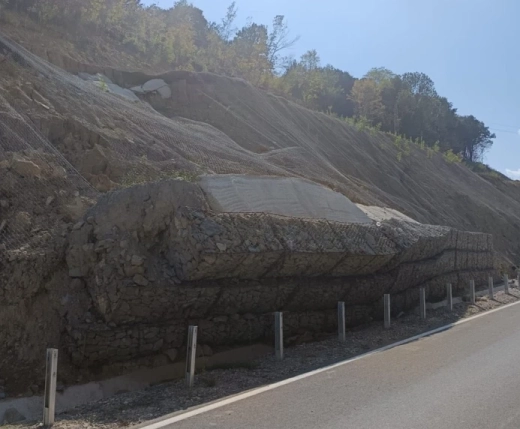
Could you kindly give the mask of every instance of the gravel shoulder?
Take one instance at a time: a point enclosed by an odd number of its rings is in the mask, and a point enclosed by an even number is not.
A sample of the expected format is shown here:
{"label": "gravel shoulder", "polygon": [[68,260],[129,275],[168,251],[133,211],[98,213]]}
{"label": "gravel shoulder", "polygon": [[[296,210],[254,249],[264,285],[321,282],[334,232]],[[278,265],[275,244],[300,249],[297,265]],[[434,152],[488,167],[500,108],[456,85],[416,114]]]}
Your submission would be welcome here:
{"label": "gravel shoulder", "polygon": [[[269,356],[230,367],[199,372],[196,376],[195,387],[189,391],[182,380],[156,385],[141,391],[120,394],[110,398],[82,406],[58,415],[54,428],[59,429],[81,428],[86,429],[108,429],[132,426],[177,411],[196,406],[250,389],[275,382],[326,366],[462,319],[520,300],[520,290],[515,287],[510,287],[510,293],[497,292],[493,301],[486,297],[479,297],[475,305],[464,302],[455,305],[452,313],[443,308],[428,311],[427,319],[422,321],[416,313],[404,314],[393,321],[392,329],[384,330],[381,322],[376,322],[348,331],[346,343],[339,343],[334,335],[329,335],[322,341],[303,344],[285,350],[285,359],[277,362],[273,356]],[[38,422],[25,423],[3,427],[10,428],[35,428],[40,426]]]}

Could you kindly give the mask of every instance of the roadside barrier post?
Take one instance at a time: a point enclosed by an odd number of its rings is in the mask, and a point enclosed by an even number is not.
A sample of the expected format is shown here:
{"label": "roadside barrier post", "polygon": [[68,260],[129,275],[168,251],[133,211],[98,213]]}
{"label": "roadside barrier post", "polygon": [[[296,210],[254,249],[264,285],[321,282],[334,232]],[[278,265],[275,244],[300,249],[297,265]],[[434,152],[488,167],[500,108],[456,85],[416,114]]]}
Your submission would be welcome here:
{"label": "roadside barrier post", "polygon": [[275,312],[275,352],[277,360],[283,360],[284,355],[283,344],[283,312]]}
{"label": "roadside barrier post", "polygon": [[426,291],[425,287],[421,287],[419,291],[420,297],[420,313],[421,319],[425,320],[426,318]]}
{"label": "roadside barrier post", "polygon": [[470,280],[470,302],[471,304],[475,304],[476,303],[475,286],[475,282],[474,280]]}
{"label": "roadside barrier post", "polygon": [[447,307],[449,311],[452,311],[453,309],[453,300],[452,289],[452,285],[453,284],[449,283],[446,285],[447,293]]}
{"label": "roadside barrier post", "polygon": [[384,328],[388,330],[391,326],[391,309],[390,294],[384,294]]}
{"label": "roadside barrier post", "polygon": [[57,374],[58,350],[56,349],[48,348],[46,354],[46,369],[45,386],[44,399],[43,422],[44,426],[48,427],[53,425],[55,420],[55,406],[56,396]]}
{"label": "roadside barrier post", "polygon": [[186,383],[189,388],[192,388],[194,383],[195,367],[196,359],[197,337],[198,326],[190,325],[188,331],[187,351],[186,360]]}
{"label": "roadside barrier post", "polygon": [[505,274],[504,277],[504,292],[507,294],[509,294],[509,278],[507,274]]}
{"label": "roadside barrier post", "polygon": [[488,279],[489,297],[490,299],[494,299],[494,290],[493,277],[490,276]]}
{"label": "roadside barrier post", "polygon": [[345,302],[338,302],[338,338],[340,342],[345,342],[346,340],[346,331]]}

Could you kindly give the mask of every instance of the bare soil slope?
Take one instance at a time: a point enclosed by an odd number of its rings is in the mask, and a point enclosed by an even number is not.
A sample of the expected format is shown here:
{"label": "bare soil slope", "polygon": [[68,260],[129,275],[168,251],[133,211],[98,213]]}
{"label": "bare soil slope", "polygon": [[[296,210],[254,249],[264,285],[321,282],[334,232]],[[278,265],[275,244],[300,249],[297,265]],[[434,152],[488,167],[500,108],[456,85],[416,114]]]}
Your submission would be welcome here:
{"label": "bare soil slope", "polygon": [[[65,156],[94,186],[103,191],[160,177],[187,176],[203,173],[229,173],[268,174],[303,177],[326,185],[343,193],[355,202],[394,208],[420,222],[451,226],[458,229],[491,233],[495,238],[495,249],[511,263],[515,263],[520,255],[520,188],[518,182],[475,174],[463,165],[446,163],[439,153],[431,159],[417,147],[410,147],[411,154],[398,161],[398,149],[392,139],[384,134],[357,130],[342,121],[308,109],[254,87],[243,81],[209,74],[168,72],[158,75],[172,86],[173,96],[169,101],[153,95],[146,99],[155,110],[133,107],[130,116],[126,104],[105,100],[105,94],[64,99],[50,96],[66,106],[69,113],[53,119],[53,127],[46,125],[42,130]],[[22,30],[15,24],[6,24],[2,30],[10,37],[49,61],[73,73],[83,71],[104,73],[120,85],[128,87],[143,83],[152,77],[145,64],[122,47],[90,40],[85,51],[80,51],[80,42],[62,42],[63,36],[53,31],[40,32],[29,21]],[[14,101],[17,85],[5,84],[10,93],[5,99]],[[166,122],[157,112],[171,119]],[[184,117],[198,122],[186,122]],[[71,134],[76,141],[71,145]],[[92,105],[92,99],[101,105]],[[144,115],[139,109],[148,110]]]}

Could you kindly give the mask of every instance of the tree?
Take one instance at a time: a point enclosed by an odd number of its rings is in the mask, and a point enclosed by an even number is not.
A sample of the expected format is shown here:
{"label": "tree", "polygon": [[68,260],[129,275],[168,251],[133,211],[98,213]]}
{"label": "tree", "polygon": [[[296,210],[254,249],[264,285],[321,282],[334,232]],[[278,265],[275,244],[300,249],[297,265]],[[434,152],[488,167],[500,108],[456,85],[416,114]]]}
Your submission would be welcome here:
{"label": "tree", "polygon": [[372,68],[365,74],[364,79],[368,79],[372,80],[380,87],[391,82],[396,76],[393,72],[386,68],[382,67]]}
{"label": "tree", "polygon": [[403,81],[408,87],[411,93],[415,95],[433,97],[437,96],[434,83],[432,79],[423,73],[417,72],[413,72],[411,73],[404,73],[401,77]]}
{"label": "tree", "polygon": [[207,39],[209,27],[209,24],[204,15],[202,10],[190,4],[185,0],[183,0],[175,3],[174,7],[168,11],[167,10],[165,18],[168,26],[179,27],[188,24],[193,34],[193,40],[197,48],[206,48],[208,43]]}
{"label": "tree", "polygon": [[287,63],[287,57],[280,57],[280,52],[291,47],[299,40],[300,36],[292,37],[290,35],[290,31],[283,15],[277,15],[273,21],[273,27],[269,35],[267,44],[268,50],[268,58],[274,70],[280,69],[283,65]]}
{"label": "tree", "polygon": [[233,70],[234,52],[227,42],[224,42],[216,31],[212,30],[207,35],[208,44],[207,48],[201,51],[200,56],[200,61],[203,65],[204,70],[223,75],[232,76],[233,74]]}
{"label": "tree", "polygon": [[393,104],[391,110],[391,128],[394,133],[399,133],[406,134],[402,128],[402,120],[412,112],[414,107],[414,101],[413,96],[409,90],[401,87],[402,80],[398,77],[393,81],[394,83],[395,96],[393,99]]}
{"label": "tree", "polygon": [[376,82],[370,79],[362,79],[355,82],[352,88],[350,99],[354,102],[356,115],[367,119],[371,121],[375,124],[381,119],[384,111],[384,107],[382,103],[381,94],[380,90],[377,85]]}
{"label": "tree", "polygon": [[457,134],[461,147],[458,148],[465,160],[472,162],[482,161],[484,153],[491,147],[493,143],[492,139],[496,138],[495,134],[490,132],[489,128],[482,122],[478,120],[472,115],[468,116],[462,116],[458,118]]}
{"label": "tree", "polygon": [[454,108],[451,102],[450,102],[444,97],[437,96],[432,99],[435,100],[434,107],[430,112],[430,120],[428,124],[430,128],[427,131],[426,138],[430,139],[430,141],[441,141],[443,150],[454,149],[456,153],[460,153],[456,149],[457,143],[455,134],[458,117],[456,113],[457,109]]}
{"label": "tree", "polygon": [[368,79],[374,82],[379,90],[381,95],[381,101],[383,105],[383,109],[381,114],[381,118],[382,129],[386,131],[392,131],[398,133],[402,117],[410,110],[411,106],[410,92],[403,82],[401,78],[387,68],[380,67],[378,68],[373,68],[365,74],[364,79]]}
{"label": "tree", "polygon": [[[307,107],[318,110],[327,111],[331,109],[341,97],[341,92],[344,91],[344,100],[350,88],[347,77],[340,71],[331,66],[321,67],[319,56],[315,50],[310,50],[301,57],[299,62],[294,61],[287,67],[286,71],[282,77],[283,85],[286,89],[286,93],[297,99],[302,100]],[[341,84],[348,89],[342,90]]]}
{"label": "tree", "polygon": [[401,76],[404,90],[408,91],[412,97],[406,95],[406,102],[408,109],[406,114],[401,114],[400,123],[400,131],[404,134],[413,139],[420,138],[431,144],[437,140],[433,135],[435,119],[438,115],[439,105],[438,97],[434,83],[426,74],[417,72],[406,73]]}
{"label": "tree", "polygon": [[316,50],[315,49],[307,51],[305,54],[303,54],[301,58],[300,65],[307,71],[312,71],[317,70],[320,64],[320,58]]}
{"label": "tree", "polygon": [[225,41],[229,41],[237,30],[233,25],[237,15],[237,10],[236,3],[237,2],[233,1],[228,8],[225,16],[222,20],[220,24],[213,24],[213,26],[216,30],[220,37]]}
{"label": "tree", "polygon": [[302,55],[299,62],[293,61],[288,67],[283,77],[285,85],[289,94],[295,98],[303,101],[309,108],[316,108],[315,101],[319,95],[323,92],[324,84],[322,81],[322,77],[319,72],[320,59],[316,50],[312,50]]}
{"label": "tree", "polygon": [[270,73],[271,69],[267,56],[268,56],[267,37],[268,39],[267,27],[253,23],[242,28],[236,35],[232,42],[232,46],[234,50],[235,69],[238,76],[248,80],[256,85],[261,84],[265,76]]}
{"label": "tree", "polygon": [[319,110],[324,111],[329,111],[341,117],[350,117],[354,116],[354,104],[349,96],[356,79],[349,74],[330,65],[318,69],[326,85],[326,89],[323,93],[319,95],[316,101]]}

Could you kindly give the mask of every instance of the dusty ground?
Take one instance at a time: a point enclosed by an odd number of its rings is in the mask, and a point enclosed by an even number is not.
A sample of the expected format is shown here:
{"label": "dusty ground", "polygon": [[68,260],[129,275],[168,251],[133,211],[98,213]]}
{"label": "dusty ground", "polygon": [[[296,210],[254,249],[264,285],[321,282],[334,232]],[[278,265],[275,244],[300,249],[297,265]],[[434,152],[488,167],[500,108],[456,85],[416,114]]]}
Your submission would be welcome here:
{"label": "dusty ground", "polygon": [[[278,362],[271,356],[230,367],[199,372],[196,377],[195,387],[190,391],[186,389],[183,380],[156,385],[145,390],[117,395],[111,398],[79,407],[57,416],[57,422],[54,427],[60,429],[85,428],[116,428],[130,426],[174,412],[192,407],[249,389],[281,380],[356,356],[363,353],[458,320],[520,300],[520,290],[511,287],[509,296],[499,291],[493,301],[486,297],[478,298],[475,306],[467,303],[456,304],[452,313],[443,308],[429,311],[427,320],[423,321],[415,314],[406,314],[393,321],[391,330],[384,330],[381,323],[375,323],[347,332],[347,342],[342,344],[337,341],[335,336],[328,336],[323,341],[304,344],[285,350],[285,360]],[[39,423],[32,422],[5,427],[20,428],[37,428]]]}

